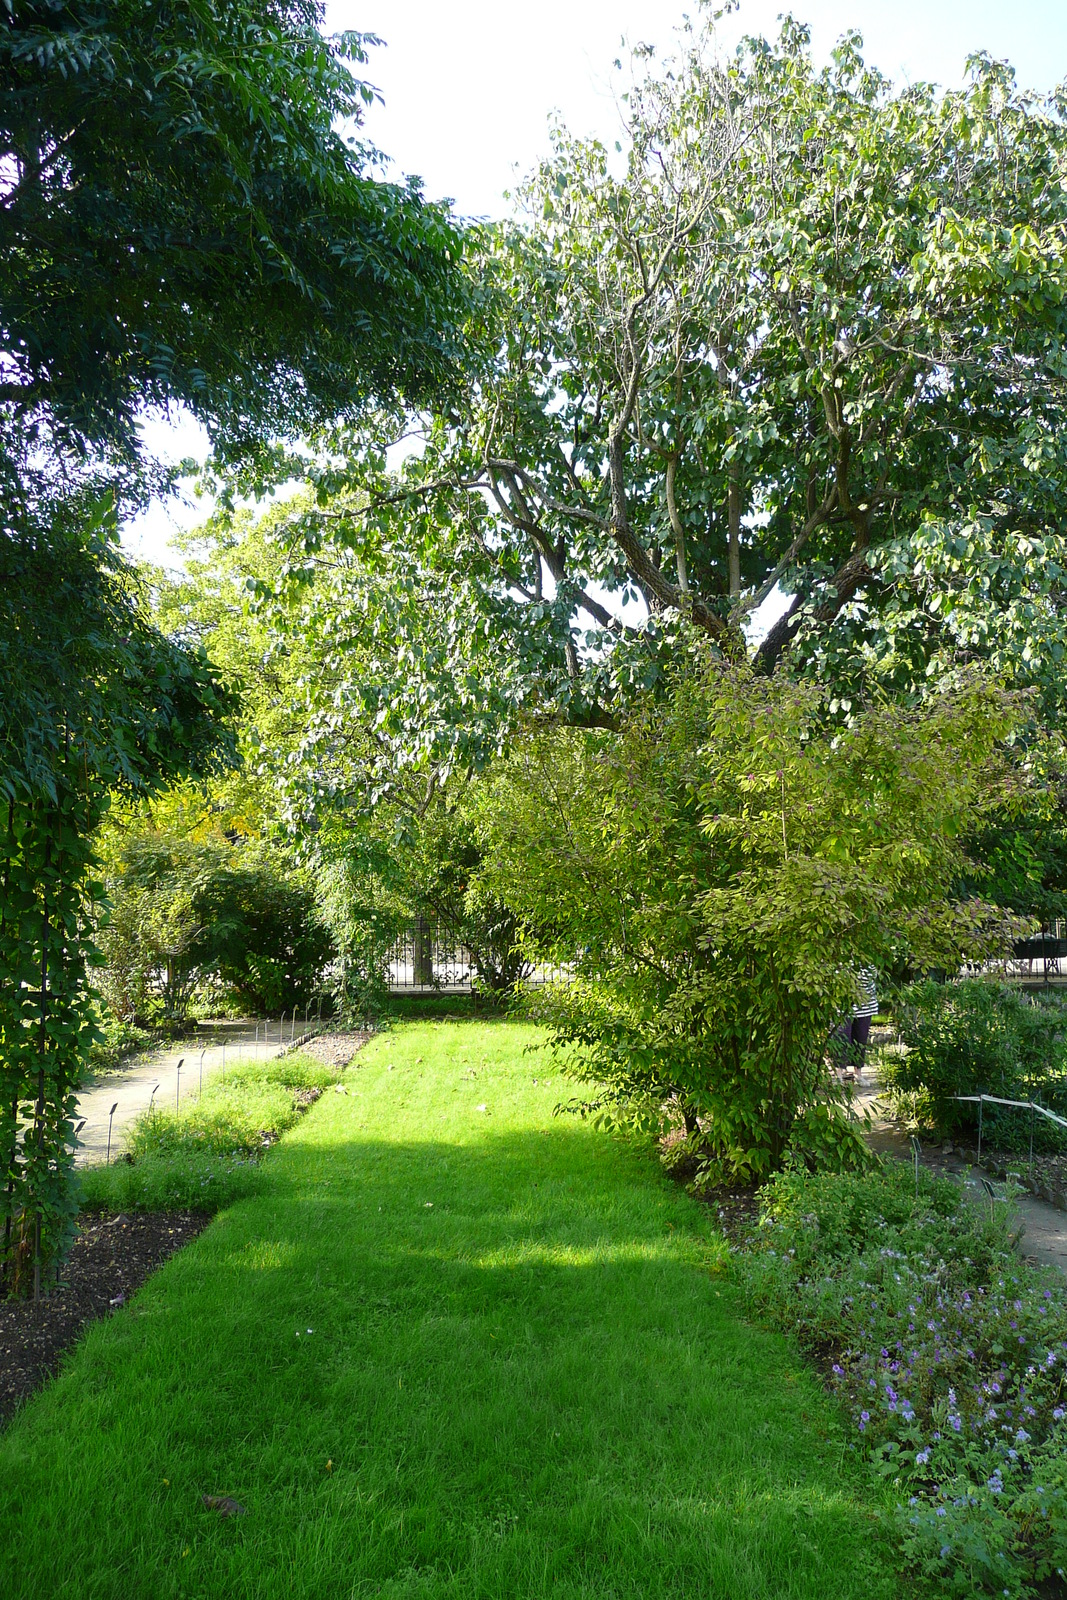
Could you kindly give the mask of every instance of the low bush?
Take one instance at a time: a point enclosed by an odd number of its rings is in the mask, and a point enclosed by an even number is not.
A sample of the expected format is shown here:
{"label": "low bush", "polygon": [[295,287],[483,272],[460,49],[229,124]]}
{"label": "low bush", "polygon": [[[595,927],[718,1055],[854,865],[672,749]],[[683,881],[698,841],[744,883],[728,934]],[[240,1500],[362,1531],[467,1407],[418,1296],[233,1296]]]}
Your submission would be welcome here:
{"label": "low bush", "polygon": [[[1031,997],[1015,988],[983,978],[943,984],[926,981],[904,989],[894,1013],[907,1054],[885,1054],[882,1075],[898,1106],[940,1137],[977,1129],[977,1107],[953,1097],[983,1093],[1019,1100],[1032,1100],[1067,1115],[1067,1009],[1059,999]],[[985,1106],[982,1119],[990,1141],[1007,1150],[1029,1141],[1030,1119],[1017,1112]],[[1034,1132],[1039,1148],[1059,1148],[1063,1140],[1053,1125],[1042,1119]]]}
{"label": "low bush", "polygon": [[175,1206],[213,1210],[255,1191],[257,1160],[294,1123],[321,1092],[339,1078],[338,1070],[294,1054],[269,1061],[244,1064],[221,1079],[208,1080],[201,1096],[175,1111],[157,1107],[139,1117],[127,1135],[125,1154],[112,1167],[87,1169],[80,1180],[82,1206],[150,1210]]}
{"label": "low bush", "polygon": [[851,1409],[858,1446],[900,1493],[900,1532],[908,1559],[926,1576],[940,1578],[952,1594],[971,1595],[984,1588],[1015,1597],[1067,1567],[1067,1288],[1061,1278],[1022,1263],[1013,1251],[1007,1207],[974,1203],[961,1188],[895,1163],[882,1171],[857,1175],[813,1175],[795,1165],[780,1173],[763,1189],[760,1224],[751,1249],[738,1255],[739,1273],[760,1316],[793,1333],[827,1365],[832,1383]]}

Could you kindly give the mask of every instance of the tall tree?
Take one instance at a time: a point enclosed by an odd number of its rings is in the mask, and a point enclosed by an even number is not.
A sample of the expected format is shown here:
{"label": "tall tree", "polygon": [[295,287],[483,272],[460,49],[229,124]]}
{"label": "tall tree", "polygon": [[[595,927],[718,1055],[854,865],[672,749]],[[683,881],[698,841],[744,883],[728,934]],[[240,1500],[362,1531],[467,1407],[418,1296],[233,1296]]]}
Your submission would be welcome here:
{"label": "tall tree", "polygon": [[95,887],[91,838],[115,784],[148,789],[226,753],[226,694],[203,654],[166,638],[148,619],[116,547],[116,517],[166,477],[145,460],[136,423],[141,409],[180,401],[209,425],[219,455],[247,459],[328,418],[357,416],[369,403],[428,400],[454,361],[459,237],[443,209],[425,205],[416,187],[376,183],[365,174],[374,154],[350,134],[371,91],[350,71],[365,49],[358,34],[327,42],[318,30],[324,8],[311,0],[5,0],[0,12],[0,506],[0,786],[7,812],[0,857],[0,1159],[3,1163],[0,1272],[8,1284],[39,1294],[70,1227],[71,1110],[91,1028],[88,979]]}
{"label": "tall tree", "polygon": [[[559,131],[552,155],[524,188],[525,220],[485,235],[468,338],[478,357],[465,388],[418,427],[423,447],[396,470],[387,418],[332,442],[348,463],[317,474],[319,505],[293,507],[292,525],[305,541],[293,575],[322,547],[350,552],[334,581],[355,633],[379,627],[383,572],[403,573],[407,592],[431,595],[435,648],[412,656],[408,699],[449,709],[477,651],[505,661],[495,685],[509,703],[595,722],[625,686],[656,676],[682,622],[731,655],[744,653],[746,619],[778,583],[792,596],[787,613],[758,647],[766,670],[786,653],[861,696],[875,679],[912,696],[978,653],[1019,683],[1041,683],[1051,712],[1062,710],[1067,423],[1067,137],[1059,95],[1041,104],[1017,90],[1009,68],[977,56],[966,89],[943,94],[923,83],[898,91],[862,61],[858,36],[846,36],[823,71],[812,66],[806,29],[789,20],[776,44],[748,39],[733,58],[717,59],[710,36],[695,32],[669,70],[646,62],[627,98],[629,147],[619,156]],[[456,741],[470,736],[466,705]]]}
{"label": "tall tree", "polygon": [[432,391],[451,365],[458,237],[442,208],[425,204],[416,187],[374,181],[366,174],[375,154],[352,133],[372,92],[350,69],[365,58],[365,38],[353,32],[329,41],[318,32],[324,8],[315,0],[7,0],[0,11],[0,405],[5,439],[37,435],[95,449],[106,442],[128,452],[135,447],[139,408],[180,399],[229,446],[296,431],[401,390],[416,399]]}

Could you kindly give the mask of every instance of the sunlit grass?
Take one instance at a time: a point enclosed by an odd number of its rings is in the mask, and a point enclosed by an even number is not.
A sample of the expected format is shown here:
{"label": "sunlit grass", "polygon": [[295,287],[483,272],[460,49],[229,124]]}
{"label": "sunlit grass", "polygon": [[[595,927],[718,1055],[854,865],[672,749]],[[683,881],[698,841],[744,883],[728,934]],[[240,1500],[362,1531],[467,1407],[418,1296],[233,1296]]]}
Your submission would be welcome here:
{"label": "sunlit grass", "polygon": [[[260,1193],[226,1210],[117,1317],[95,1327],[61,1378],[0,1436],[0,1516],[16,1532],[0,1554],[0,1595],[88,1597],[479,1597],[678,1596],[749,1600],[881,1599],[903,1592],[834,1407],[780,1337],[744,1324],[709,1215],[662,1176],[652,1158],[552,1112],[564,1089],[545,1056],[524,1053],[532,1033],[514,1024],[408,1024],[371,1042],[343,1078],[347,1093],[328,1092],[263,1161]],[[201,1493],[233,1495],[248,1515],[226,1521],[199,1504]]]}

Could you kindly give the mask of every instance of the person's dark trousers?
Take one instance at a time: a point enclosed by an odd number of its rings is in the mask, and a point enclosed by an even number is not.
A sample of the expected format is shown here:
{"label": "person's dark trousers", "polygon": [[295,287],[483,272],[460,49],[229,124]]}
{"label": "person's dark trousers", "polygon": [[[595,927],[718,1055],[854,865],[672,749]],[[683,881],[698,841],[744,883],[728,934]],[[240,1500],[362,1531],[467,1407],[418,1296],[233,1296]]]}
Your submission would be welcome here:
{"label": "person's dark trousers", "polygon": [[835,1029],[834,1038],[836,1045],[834,1053],[836,1065],[840,1069],[851,1067],[860,1069],[864,1064],[871,1023],[870,1016],[854,1018]]}

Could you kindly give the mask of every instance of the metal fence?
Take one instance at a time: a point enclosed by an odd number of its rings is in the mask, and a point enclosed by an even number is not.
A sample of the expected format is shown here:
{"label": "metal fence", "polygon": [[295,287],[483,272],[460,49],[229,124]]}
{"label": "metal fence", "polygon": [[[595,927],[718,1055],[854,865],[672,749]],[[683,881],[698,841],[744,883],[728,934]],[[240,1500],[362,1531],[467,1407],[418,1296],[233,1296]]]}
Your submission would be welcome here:
{"label": "metal fence", "polygon": [[1029,940],[1022,941],[1015,946],[1013,958],[1009,965],[1013,972],[1027,981],[1039,981],[1047,985],[1067,979],[1065,964],[1067,960],[1067,924],[1058,919]]}
{"label": "metal fence", "polygon": [[[389,952],[386,971],[389,988],[394,991],[424,993],[470,993],[479,980],[479,962],[477,956],[446,925],[415,924],[400,937]],[[546,964],[527,964],[521,980],[534,986],[566,977],[565,969]],[[501,952],[501,966],[506,952]]]}
{"label": "metal fence", "polygon": [[978,1095],[959,1095],[951,1097],[954,1101],[977,1104],[979,1109],[978,1116],[978,1143],[977,1152],[979,1163],[981,1159],[983,1135],[983,1112],[985,1104],[1027,1111],[1030,1115],[1029,1148],[1029,1163],[1032,1170],[1034,1157],[1034,1139],[1035,1117],[1039,1115],[1048,1121],[1067,1130],[1067,1120],[1035,1102],[1013,1100],[982,1093]]}
{"label": "metal fence", "polygon": [[1004,960],[964,966],[965,975],[996,975],[1028,985],[1040,984],[1049,987],[1067,983],[1067,922],[1057,920],[1044,927],[1036,934],[1015,944],[1012,955]]}

